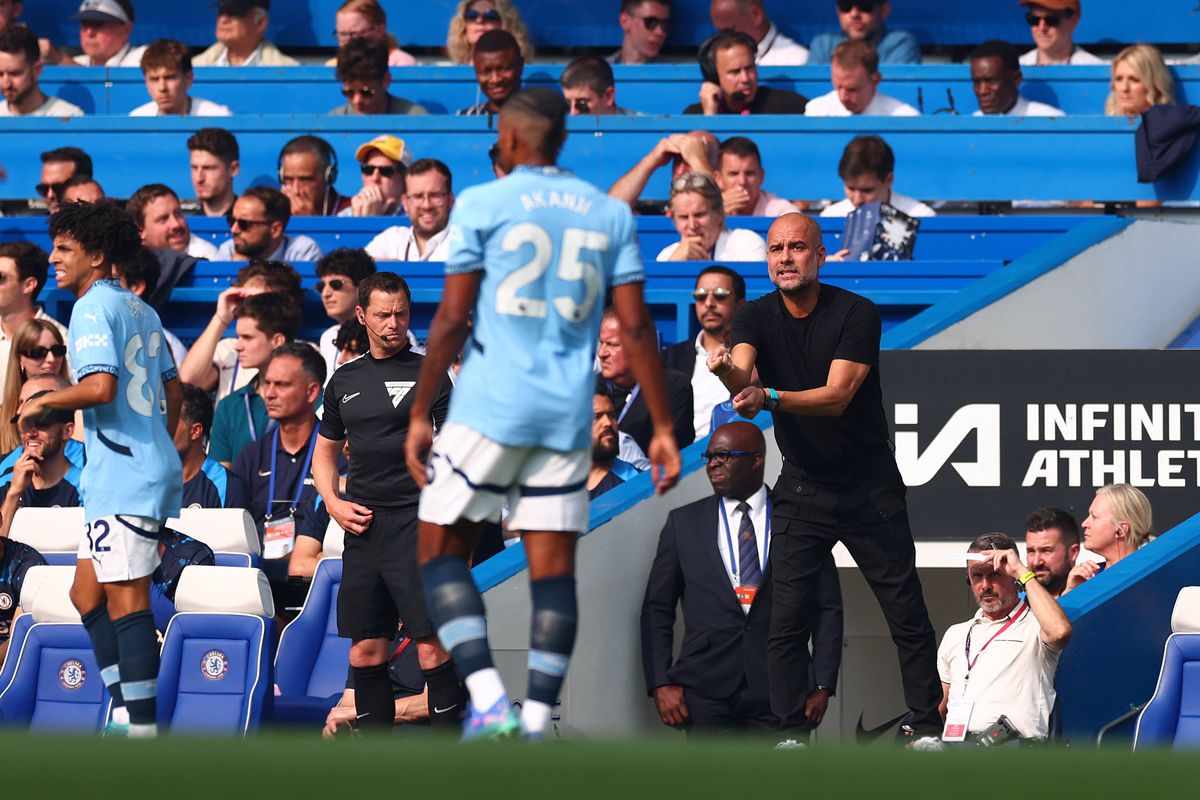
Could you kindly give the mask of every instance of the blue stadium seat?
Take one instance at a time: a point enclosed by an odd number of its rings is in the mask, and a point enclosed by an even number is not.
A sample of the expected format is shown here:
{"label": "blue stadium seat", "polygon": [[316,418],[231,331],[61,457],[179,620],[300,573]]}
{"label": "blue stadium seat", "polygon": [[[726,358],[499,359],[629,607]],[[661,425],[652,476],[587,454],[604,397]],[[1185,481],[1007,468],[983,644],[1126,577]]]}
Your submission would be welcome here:
{"label": "blue stadium seat", "polygon": [[319,562],[301,613],[283,630],[275,663],[277,693],[275,699],[275,722],[322,724],[331,707],[337,703],[345,687],[350,645],[350,640],[338,637],[336,616],[337,598],[342,576],[342,562],[340,558],[325,558]]}
{"label": "blue stadium seat", "polygon": [[100,676],[100,669],[94,657],[90,640],[68,595],[72,572],[59,567],[36,567],[30,570],[22,596],[22,606],[28,613],[19,620],[13,634],[8,660],[0,674],[0,715],[5,725],[25,728],[32,732],[59,732],[92,733],[101,729],[107,718],[110,696]]}
{"label": "blue stadium seat", "polygon": [[1139,716],[1134,739],[1134,749],[1162,748],[1181,749],[1200,749],[1200,587],[1185,587],[1178,595],[1172,616],[1172,633],[1166,641],[1160,674],[1154,694]]}
{"label": "blue stadium seat", "polygon": [[172,618],[165,635],[159,679],[158,714],[160,727],[173,733],[243,735],[257,728],[272,702],[272,667],[269,647],[274,633],[274,606],[266,577],[260,570],[199,566],[185,568],[176,594],[177,614]]}

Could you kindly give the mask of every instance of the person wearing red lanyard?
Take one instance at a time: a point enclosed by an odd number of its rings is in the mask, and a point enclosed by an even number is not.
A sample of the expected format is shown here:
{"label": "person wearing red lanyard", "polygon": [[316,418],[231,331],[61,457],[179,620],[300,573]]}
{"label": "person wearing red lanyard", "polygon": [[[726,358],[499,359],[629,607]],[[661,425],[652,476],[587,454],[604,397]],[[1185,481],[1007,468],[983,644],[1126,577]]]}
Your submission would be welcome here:
{"label": "person wearing red lanyard", "polygon": [[[1059,659],[1072,634],[1072,625],[1054,597],[1035,579],[1035,573],[1021,561],[1015,541],[1003,533],[991,533],[978,537],[968,548],[967,578],[979,610],[972,619],[949,627],[938,651],[938,666],[943,688],[941,711],[946,722],[941,739],[947,742],[969,741],[1005,716],[1023,739],[1045,739],[1049,733],[1049,718],[1056,699],[1054,681]],[[921,741],[916,745],[937,747],[936,738],[929,742]]]}
{"label": "person wearing red lanyard", "polygon": [[[641,617],[643,658],[647,689],[664,724],[709,733],[743,730],[780,731],[782,720],[771,711],[768,693],[766,642],[772,599],[768,562],[771,528],[771,498],[764,484],[765,441],[762,431],[750,422],[739,421],[723,425],[714,432],[705,455],[707,474],[715,495],[671,511],[663,530],[647,583]],[[834,690],[841,661],[843,610],[837,572],[830,556],[821,574],[817,618],[812,634],[813,668],[807,691],[804,727],[784,732],[804,738],[821,723]],[[681,599],[685,629],[680,657],[673,658],[676,608]]]}
{"label": "person wearing red lanyard", "polygon": [[752,37],[734,30],[722,30],[702,45],[698,54],[703,80],[699,93],[699,102],[688,106],[682,113],[711,115],[726,114],[804,114],[807,102],[804,96],[789,90],[759,86],[755,60],[758,44]]}

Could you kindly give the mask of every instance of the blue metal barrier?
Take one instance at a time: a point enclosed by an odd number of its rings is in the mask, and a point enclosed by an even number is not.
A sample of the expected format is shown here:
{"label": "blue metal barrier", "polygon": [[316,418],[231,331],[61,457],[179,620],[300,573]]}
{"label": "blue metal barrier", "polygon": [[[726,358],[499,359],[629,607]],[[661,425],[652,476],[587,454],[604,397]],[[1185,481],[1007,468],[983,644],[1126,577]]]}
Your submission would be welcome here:
{"label": "blue metal barrier", "polygon": [[[1165,178],[1151,185],[1137,184],[1133,136],[1138,121],[1100,117],[1043,119],[928,117],[885,119],[726,116],[705,118],[573,118],[561,163],[598,187],[609,187],[664,136],[702,125],[719,137],[752,135],[762,151],[770,186],[780,195],[796,198],[840,198],[844,192],[836,170],[845,145],[856,135],[871,132],[886,137],[897,156],[897,185],[906,195],[935,200],[1186,200],[1200,198],[1196,187],[1200,156],[1197,152]],[[0,188],[9,197],[27,197],[41,176],[36,152],[66,145],[81,146],[93,155],[97,177],[110,195],[127,196],[147,180],[164,181],[184,197],[192,195],[185,142],[204,121],[185,118],[82,118],[62,119],[32,118],[6,119],[0,129],[0,145],[10,177]],[[265,117],[226,118],[220,122],[239,137],[242,173],[236,187],[273,182],[278,151],[287,140],[301,133],[321,134],[333,144],[343,165],[352,165],[355,147],[381,133],[402,135],[417,156],[435,156],[450,165],[457,189],[493,179],[487,151],[496,138],[486,118],[424,117]],[[647,197],[667,196],[668,170],[660,170],[647,188]],[[352,169],[343,168],[338,190],[352,194],[360,184]]]}

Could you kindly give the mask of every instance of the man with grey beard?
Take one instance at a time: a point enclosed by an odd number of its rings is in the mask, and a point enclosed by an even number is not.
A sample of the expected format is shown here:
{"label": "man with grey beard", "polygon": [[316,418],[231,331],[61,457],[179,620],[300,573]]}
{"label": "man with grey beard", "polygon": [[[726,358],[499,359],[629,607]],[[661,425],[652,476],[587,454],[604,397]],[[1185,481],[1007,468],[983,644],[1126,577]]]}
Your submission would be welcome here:
{"label": "man with grey beard", "polygon": [[979,608],[972,619],[949,627],[938,651],[938,666],[943,688],[941,710],[946,723],[941,739],[948,742],[972,740],[1004,716],[1021,739],[1045,739],[1049,733],[1049,717],[1056,699],[1054,680],[1060,656],[1072,636],[1072,626],[1058,603],[1021,560],[1015,541],[1003,533],[989,533],[976,538],[968,548],[967,579]]}

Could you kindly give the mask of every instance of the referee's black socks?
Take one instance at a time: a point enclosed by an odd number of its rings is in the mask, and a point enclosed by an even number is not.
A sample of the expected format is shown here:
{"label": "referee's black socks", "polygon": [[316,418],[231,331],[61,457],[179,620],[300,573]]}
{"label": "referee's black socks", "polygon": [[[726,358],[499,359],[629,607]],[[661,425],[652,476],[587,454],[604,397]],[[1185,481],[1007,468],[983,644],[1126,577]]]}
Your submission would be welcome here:
{"label": "referee's black socks", "polygon": [[356,712],[358,729],[366,733],[387,733],[394,725],[395,711],[394,695],[388,672],[388,665],[385,663],[363,667],[353,667]]}
{"label": "referee's black socks", "polygon": [[454,663],[452,660],[430,669],[422,669],[428,691],[428,702],[430,723],[434,733],[462,733],[462,719],[465,711],[467,696],[465,689],[456,675]]}

